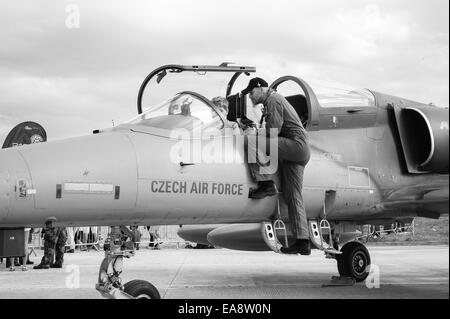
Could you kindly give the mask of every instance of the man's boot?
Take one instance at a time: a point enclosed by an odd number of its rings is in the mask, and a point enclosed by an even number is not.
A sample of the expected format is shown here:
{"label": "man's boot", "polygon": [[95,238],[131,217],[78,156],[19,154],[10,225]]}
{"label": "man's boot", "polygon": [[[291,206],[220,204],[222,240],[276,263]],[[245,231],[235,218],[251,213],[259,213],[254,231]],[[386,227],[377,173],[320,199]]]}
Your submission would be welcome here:
{"label": "man's boot", "polygon": [[33,269],[49,269],[50,267],[50,265],[49,264],[45,264],[41,263],[38,265],[33,267]]}
{"label": "man's boot", "polygon": [[277,194],[277,190],[273,181],[260,181],[262,182],[258,182],[258,188],[256,189],[251,189],[249,193],[249,198],[256,199],[261,199],[268,196],[273,196]]}
{"label": "man's boot", "polygon": [[289,247],[283,247],[280,249],[282,253],[289,254],[293,254],[310,255],[311,253],[310,243],[309,239],[296,239],[295,243]]}
{"label": "man's boot", "polygon": [[51,268],[62,268],[62,265],[58,263],[54,263],[54,264],[49,267]]}

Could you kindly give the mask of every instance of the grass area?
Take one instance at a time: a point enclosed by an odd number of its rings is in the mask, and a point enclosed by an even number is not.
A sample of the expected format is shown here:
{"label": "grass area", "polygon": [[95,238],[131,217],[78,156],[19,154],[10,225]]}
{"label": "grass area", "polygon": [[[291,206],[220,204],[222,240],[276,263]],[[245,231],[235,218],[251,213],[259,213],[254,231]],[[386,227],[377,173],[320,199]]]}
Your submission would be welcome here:
{"label": "grass area", "polygon": [[424,243],[445,244],[449,245],[449,216],[442,216],[438,219],[433,219],[418,217],[414,218],[414,232],[399,233],[387,234],[378,239],[369,238],[369,242],[393,243],[416,244]]}

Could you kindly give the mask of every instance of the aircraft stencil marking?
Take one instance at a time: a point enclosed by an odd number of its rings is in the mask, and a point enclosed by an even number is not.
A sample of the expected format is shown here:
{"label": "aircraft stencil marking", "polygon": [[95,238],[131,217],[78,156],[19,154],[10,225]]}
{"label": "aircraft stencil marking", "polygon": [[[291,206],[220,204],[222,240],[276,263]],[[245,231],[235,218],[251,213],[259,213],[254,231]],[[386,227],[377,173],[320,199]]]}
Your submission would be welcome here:
{"label": "aircraft stencil marking", "polygon": [[96,183],[83,183],[71,182],[68,182],[64,183],[64,192],[77,193],[112,193],[113,191],[114,186],[112,184]]}
{"label": "aircraft stencil marking", "polygon": [[150,187],[153,194],[154,193],[195,194],[218,195],[224,195],[239,196],[243,194],[244,184],[232,183],[201,182],[191,181],[181,181],[159,180],[153,180]]}
{"label": "aircraft stencil marking", "polygon": [[331,153],[327,152],[322,154],[323,158],[336,161],[338,162],[342,162],[343,158],[344,157],[340,154],[336,153]]}
{"label": "aircraft stencil marking", "polygon": [[28,190],[29,184],[28,180],[22,178],[18,180],[17,179],[16,187],[17,195],[17,199],[26,199],[28,196]]}

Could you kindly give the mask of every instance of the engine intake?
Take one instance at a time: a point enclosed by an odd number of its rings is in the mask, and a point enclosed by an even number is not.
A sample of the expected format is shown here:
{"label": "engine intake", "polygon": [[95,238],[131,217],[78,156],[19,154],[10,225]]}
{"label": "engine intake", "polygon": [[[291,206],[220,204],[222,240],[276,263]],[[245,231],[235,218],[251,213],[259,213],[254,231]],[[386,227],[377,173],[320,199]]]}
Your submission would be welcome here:
{"label": "engine intake", "polygon": [[409,173],[433,173],[448,174],[449,158],[449,129],[448,118],[449,114],[448,109],[440,108],[432,106],[423,106],[421,107],[406,107],[400,109],[396,107],[395,111],[403,150],[408,167]]}

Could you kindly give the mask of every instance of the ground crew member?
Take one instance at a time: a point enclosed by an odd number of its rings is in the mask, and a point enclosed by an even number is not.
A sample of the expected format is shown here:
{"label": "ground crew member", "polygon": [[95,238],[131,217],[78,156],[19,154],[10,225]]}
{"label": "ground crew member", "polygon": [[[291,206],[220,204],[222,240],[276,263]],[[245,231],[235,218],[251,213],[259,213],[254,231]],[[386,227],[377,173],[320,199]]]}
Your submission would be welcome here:
{"label": "ground crew member", "polygon": [[[307,134],[298,115],[293,107],[284,97],[268,87],[267,82],[260,78],[253,78],[246,89],[241,94],[248,94],[253,105],[264,104],[263,116],[265,120],[265,133],[260,134],[263,130],[257,131],[259,143],[262,139],[269,146],[270,128],[277,129],[278,135],[277,140],[279,165],[282,169],[282,191],[288,206],[288,211],[291,229],[296,241],[292,246],[281,248],[282,253],[294,254],[299,253],[305,255],[310,255],[310,246],[308,224],[302,196],[303,178],[304,169],[310,158],[310,152]],[[257,162],[248,164],[254,180],[258,182],[258,188],[250,192],[249,198],[259,199],[277,194],[273,179],[274,172],[264,173],[264,167]]]}
{"label": "ground crew member", "polygon": [[54,268],[62,268],[62,267],[64,260],[65,247],[67,239],[67,231],[65,227],[57,227],[57,236],[55,248],[55,262],[49,267]]}
{"label": "ground crew member", "polygon": [[152,226],[147,226],[149,231],[150,239],[149,247],[153,247],[153,249],[158,250],[160,250],[160,244],[162,244],[160,234],[159,235],[160,226],[158,225],[150,225]]}
{"label": "ground crew member", "polygon": [[33,267],[33,269],[48,269],[52,266],[55,254],[55,247],[58,237],[57,238],[58,233],[58,229],[53,225],[57,218],[51,217],[45,221],[44,236],[44,255],[39,265]]}

